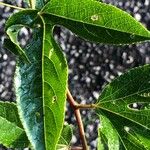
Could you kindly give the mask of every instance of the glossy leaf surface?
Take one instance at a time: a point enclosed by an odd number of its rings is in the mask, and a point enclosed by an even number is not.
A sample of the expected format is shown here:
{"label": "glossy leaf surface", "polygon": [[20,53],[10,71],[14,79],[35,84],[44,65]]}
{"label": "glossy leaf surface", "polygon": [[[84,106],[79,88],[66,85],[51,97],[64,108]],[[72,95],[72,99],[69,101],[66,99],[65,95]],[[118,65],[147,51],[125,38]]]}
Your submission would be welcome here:
{"label": "glossy leaf surface", "polygon": [[[133,149],[143,150],[150,149],[150,142],[149,144],[150,136],[150,111],[149,107],[150,103],[150,65],[147,65],[133,69],[117,78],[105,88],[98,100],[97,104],[99,108],[97,108],[97,113],[103,115],[102,124],[102,125],[104,129],[101,131],[105,136],[108,141],[111,135],[107,134],[108,133],[103,133],[105,130],[107,130],[107,126],[104,126],[103,125],[104,124],[108,123],[108,127],[112,127],[111,131],[112,130],[116,131],[115,135],[119,134],[118,135],[119,140],[120,138],[120,149],[124,149],[128,150]],[[109,123],[105,117],[109,118]],[[112,137],[116,138],[116,136],[112,135]]]}
{"label": "glossy leaf surface", "polygon": [[97,42],[105,43],[122,44],[133,43],[148,40],[150,39],[150,34],[148,30],[128,14],[125,12],[111,5],[99,2],[95,0],[71,0],[73,1],[67,0],[51,0],[50,2],[46,4],[41,13],[41,14],[44,13],[49,14],[49,18],[56,24],[62,25],[69,29],[78,35],[86,39]]}
{"label": "glossy leaf surface", "polygon": [[[29,43],[23,50],[30,62],[30,63],[19,61],[18,66],[16,70],[15,83],[16,92],[17,96],[17,101],[19,112],[20,117],[28,137],[34,149],[43,150],[43,149],[50,150],[55,149],[57,143],[62,129],[63,127],[66,96],[67,80],[67,66],[66,61],[63,54],[60,49],[55,42],[52,35],[52,26],[47,25],[44,19],[41,22],[41,19],[37,13],[37,11],[31,11],[26,10],[18,13],[14,15],[8,20],[6,28],[7,30],[11,29],[15,25],[20,24],[23,26],[27,26],[32,28],[33,32],[32,38]],[[11,38],[15,35],[10,33],[9,35]],[[25,17],[22,19],[23,15]]]}
{"label": "glossy leaf surface", "polygon": [[2,144],[6,146],[6,147],[13,148],[21,148],[28,147],[29,143],[28,139],[27,138],[26,134],[23,128],[19,118],[17,108],[15,104],[14,103],[4,102],[0,102],[0,135],[0,144]]}

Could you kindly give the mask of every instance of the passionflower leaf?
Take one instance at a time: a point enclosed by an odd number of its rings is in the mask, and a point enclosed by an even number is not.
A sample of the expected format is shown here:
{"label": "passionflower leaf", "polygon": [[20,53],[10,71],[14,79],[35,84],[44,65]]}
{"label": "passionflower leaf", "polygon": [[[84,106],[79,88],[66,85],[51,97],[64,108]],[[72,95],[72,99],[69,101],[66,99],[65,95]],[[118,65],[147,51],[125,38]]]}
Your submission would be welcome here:
{"label": "passionflower leaf", "polygon": [[[120,142],[119,146],[120,145],[119,149],[122,147],[127,150],[133,148],[131,149],[145,150],[150,149],[150,142],[149,144],[150,136],[150,106],[149,108],[150,102],[150,65],[144,65],[146,66],[139,67],[132,69],[126,73],[117,78],[107,86],[106,87],[103,91],[100,97],[98,98],[97,105],[98,106],[96,110],[98,115],[102,115],[102,118],[101,123],[103,128],[102,129],[102,134],[104,134],[106,140],[108,144],[110,140],[111,137],[112,139],[111,143],[117,136],[118,134],[118,137]],[[108,129],[106,128],[109,127],[109,131],[113,130],[115,134],[115,138],[114,136],[110,137],[110,133],[104,132]],[[111,149],[109,145],[108,145],[110,150]],[[101,131],[101,129],[98,130]]]}
{"label": "passionflower leaf", "polygon": [[47,14],[51,21],[53,21],[55,25],[56,24],[61,25],[69,29],[76,34],[86,39],[91,41],[103,43],[120,44],[127,44],[144,41],[150,40],[150,32],[140,23],[132,17],[127,13],[116,7],[109,4],[102,3],[95,0],[60,0],[51,0],[51,1],[47,3],[44,7],[41,12],[41,14]]}

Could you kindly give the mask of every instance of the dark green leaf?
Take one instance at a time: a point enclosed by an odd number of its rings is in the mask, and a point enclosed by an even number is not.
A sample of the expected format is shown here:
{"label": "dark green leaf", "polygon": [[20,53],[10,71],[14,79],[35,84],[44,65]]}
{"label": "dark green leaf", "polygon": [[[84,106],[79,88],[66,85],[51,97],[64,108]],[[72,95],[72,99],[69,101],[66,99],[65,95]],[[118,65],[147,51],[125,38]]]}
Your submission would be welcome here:
{"label": "dark green leaf", "polygon": [[21,47],[16,44],[15,44],[9,39],[5,39],[4,42],[4,47],[6,48],[11,52],[17,56],[19,56],[21,60],[27,62],[25,63],[30,63],[30,62],[25,53],[21,48]]}
{"label": "dark green leaf", "polygon": [[[121,142],[120,147],[124,147],[122,149],[130,150],[132,147],[132,150],[143,150],[150,149],[150,111],[149,107],[150,103],[150,65],[147,65],[133,69],[117,78],[105,88],[100,97],[98,100],[97,105],[98,105],[97,112],[100,116],[101,113],[105,119],[102,119],[102,127],[107,129],[107,125],[103,126],[103,121],[105,125],[107,121],[105,117],[107,117],[110,121],[108,126],[112,125],[112,130],[116,131]],[[110,135],[104,134],[108,141],[110,137]]]}
{"label": "dark green leaf", "polygon": [[35,8],[40,10],[40,9],[44,7],[45,1],[46,0],[35,0],[37,1],[33,0],[35,3]]}
{"label": "dark green leaf", "polygon": [[[31,64],[27,64],[21,61],[19,61],[17,67],[16,66],[15,85],[17,103],[21,120],[27,135],[32,145],[35,150],[38,146],[39,150],[45,149],[44,140],[44,121],[43,110],[42,105],[43,107],[42,90],[42,65],[41,61],[42,53],[42,29],[39,28],[35,26],[34,22],[37,17],[37,11],[30,10],[30,11],[26,10],[28,11],[21,11],[17,13],[10,17],[6,24],[6,30],[11,30],[12,27],[18,25],[30,27],[34,28],[32,38],[29,43],[23,50],[28,58]],[[18,38],[13,34],[10,32],[9,36],[12,41]]]}
{"label": "dark green leaf", "polygon": [[35,23],[39,23],[40,20],[39,20],[37,15],[38,11],[36,10],[27,9],[27,10],[20,11],[19,13],[16,13],[8,19],[5,26],[5,30],[8,32],[14,33],[13,36],[11,34],[11,38],[15,39],[16,38],[13,38],[17,36],[14,34],[18,33],[18,29],[20,28],[14,28],[14,26],[18,27],[17,26],[21,27],[25,26],[31,28],[29,27],[33,28],[37,28],[36,27],[37,24]]}
{"label": "dark green leaf", "polygon": [[[35,21],[36,23],[37,11],[29,10],[25,11],[20,11],[20,12],[13,15],[13,17],[10,17],[8,21],[6,23],[5,29],[7,33],[8,37],[9,35],[10,40],[8,39],[7,38],[4,42],[4,46],[11,51],[11,52],[20,57],[22,61],[27,62],[29,63],[30,61],[29,59],[22,48],[20,46],[18,40],[18,33],[23,26],[30,27],[34,27],[32,28],[36,27],[34,23]],[[26,13],[27,12],[29,13]]]}
{"label": "dark green leaf", "polygon": [[[32,27],[33,36],[29,43],[23,50],[31,63],[29,64],[20,61],[16,70],[15,83],[16,94],[17,98],[17,102],[22,123],[24,127],[28,137],[34,149],[43,150],[54,150],[58,142],[63,125],[64,119],[66,97],[67,81],[67,66],[66,61],[62,52],[55,42],[52,35],[52,26],[50,26],[46,19],[41,20],[35,10],[30,11],[26,10],[18,13],[14,15],[8,20],[6,28],[8,31],[12,26],[20,24],[20,25],[25,26]],[[11,40],[14,34],[9,34]],[[22,19],[23,15],[25,17]]]}
{"label": "dark green leaf", "polygon": [[66,27],[83,38],[97,42],[106,43],[121,44],[125,44],[138,42],[148,40],[150,39],[150,34],[148,30],[128,14],[117,8],[109,4],[102,3],[95,0],[58,0],[51,0],[43,9],[41,13],[42,14],[47,14],[47,17],[56,24],[62,25]]}
{"label": "dark green leaf", "polygon": [[104,150],[108,149],[119,150],[119,139],[116,129],[114,129],[114,128],[110,121],[105,116],[101,115],[100,114],[100,119],[101,123],[98,130],[98,150]]}
{"label": "dark green leaf", "polygon": [[13,148],[23,148],[28,146],[29,144],[29,142],[26,136],[26,134],[21,124],[18,114],[17,108],[15,104],[14,103],[4,102],[0,102],[0,144],[2,144],[6,146],[6,147]]}
{"label": "dark green leaf", "polygon": [[63,128],[60,138],[58,144],[69,146],[70,146],[70,144],[72,137],[73,133],[72,129],[70,125],[64,125]]}

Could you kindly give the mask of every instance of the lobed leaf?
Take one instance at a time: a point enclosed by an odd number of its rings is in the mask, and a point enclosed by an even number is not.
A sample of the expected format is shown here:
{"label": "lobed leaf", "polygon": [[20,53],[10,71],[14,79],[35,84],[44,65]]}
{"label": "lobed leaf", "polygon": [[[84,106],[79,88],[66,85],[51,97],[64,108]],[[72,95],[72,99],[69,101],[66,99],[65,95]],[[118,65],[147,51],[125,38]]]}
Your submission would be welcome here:
{"label": "lobed leaf", "polygon": [[29,143],[28,139],[27,138],[26,134],[23,128],[19,118],[17,108],[15,104],[15,103],[4,102],[0,102],[0,135],[0,143],[6,146],[6,147],[13,148],[21,148],[28,147]]}
{"label": "lobed leaf", "polygon": [[58,0],[51,0],[50,2],[45,5],[41,12],[41,14],[47,14],[47,17],[56,24],[61,25],[69,29],[78,35],[88,40],[102,43],[123,44],[128,44],[143,41],[150,40],[150,32],[141,24],[128,14],[125,12],[109,4],[102,3],[95,0]]}
{"label": "lobed leaf", "polygon": [[[40,18],[36,10],[27,10],[14,14],[7,22],[6,27],[7,31],[11,29],[14,26],[18,25],[31,27],[33,31],[33,37],[28,44],[23,50],[30,62],[30,63],[19,61],[16,71],[15,81],[15,85],[17,100],[17,104],[21,120],[26,132],[29,139],[34,149],[43,150],[43,149],[47,150],[55,149],[59,139],[61,131],[63,127],[65,108],[66,97],[67,81],[67,64],[63,54],[55,41],[54,41],[52,33],[53,27],[49,25],[49,20],[45,19],[42,17]],[[10,32],[9,36],[11,40],[14,44],[16,43],[11,39],[16,39],[16,33],[14,38],[12,37],[15,35]]]}
{"label": "lobed leaf", "polygon": [[[110,135],[107,133],[103,133],[107,128],[108,127],[113,129],[110,130],[114,130],[118,136],[120,140],[120,148],[128,150],[133,149],[143,150],[150,149],[150,143],[149,145],[150,135],[150,111],[149,107],[150,103],[150,65],[145,65],[145,66],[132,69],[128,72],[122,75],[116,79],[105,88],[102,93],[97,102],[98,107],[96,111],[99,115],[102,114],[102,118],[101,122],[104,129],[103,129],[102,133],[104,134],[108,142],[110,138]],[[106,116],[109,120],[109,123],[106,118]],[[104,123],[105,126],[103,126]]]}

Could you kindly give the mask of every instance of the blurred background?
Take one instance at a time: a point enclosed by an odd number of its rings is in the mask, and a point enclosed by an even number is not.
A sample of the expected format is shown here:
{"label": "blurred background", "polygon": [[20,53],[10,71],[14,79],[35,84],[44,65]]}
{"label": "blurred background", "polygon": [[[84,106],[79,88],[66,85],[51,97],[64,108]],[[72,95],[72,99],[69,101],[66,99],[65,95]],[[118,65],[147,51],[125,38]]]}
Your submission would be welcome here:
{"label": "blurred background", "polygon": [[[68,30],[63,27],[56,27],[54,34],[55,38],[60,45],[64,52],[67,58],[69,67],[69,87],[71,92],[73,96],[78,102],[83,104],[94,103],[98,97],[105,85],[109,83],[116,77],[120,75],[127,70],[131,68],[150,63],[150,43],[146,43],[130,45],[126,46],[118,46],[99,44],[86,41],[80,38],[72,33]],[[3,41],[6,36],[4,32],[4,27],[6,19],[13,13],[18,11],[8,7],[0,6],[0,100],[7,101],[15,101],[15,95],[13,85],[13,78],[15,69],[16,61],[15,56],[8,51],[4,49],[2,45]],[[139,21],[143,23],[150,30],[150,1],[148,0],[104,0],[104,2],[113,4],[129,13]],[[95,113],[91,110],[82,110],[81,112],[85,127],[86,136],[90,145],[92,150],[96,150],[97,139],[96,141],[97,133],[97,129],[99,121]],[[73,112],[71,108],[67,108],[66,117],[66,121],[74,126],[74,135],[71,142],[75,145],[78,145],[80,142],[77,128],[75,118]],[[30,37],[30,29],[23,28],[19,33],[19,39],[23,47]],[[26,7],[24,3],[20,0],[0,0],[2,2],[3,2],[21,7]],[[1,146],[0,150],[6,149]]]}

